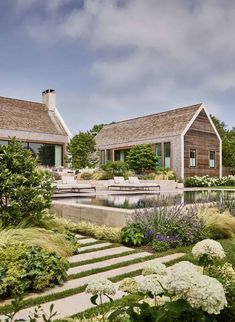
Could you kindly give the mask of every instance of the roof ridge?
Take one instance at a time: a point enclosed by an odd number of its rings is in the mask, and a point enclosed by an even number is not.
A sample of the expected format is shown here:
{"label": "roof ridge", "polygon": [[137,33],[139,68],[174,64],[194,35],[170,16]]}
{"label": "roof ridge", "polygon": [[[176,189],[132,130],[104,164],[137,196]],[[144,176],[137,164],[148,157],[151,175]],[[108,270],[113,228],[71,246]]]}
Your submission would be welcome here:
{"label": "roof ridge", "polygon": [[43,103],[33,101],[21,99],[11,98],[13,97],[8,97],[0,96],[0,99],[4,99],[18,101],[22,102],[31,103],[37,104],[45,106],[45,104]]}
{"label": "roof ridge", "polygon": [[112,122],[104,126],[104,127],[108,126],[125,122],[139,119],[153,116],[158,115],[159,115],[171,112],[179,110],[186,109],[191,107],[198,106],[198,110],[202,105],[204,103],[196,103],[198,104],[194,104],[187,106],[186,106],[175,108],[160,112],[156,113],[148,114],[149,115],[140,116],[119,121],[115,122]]}

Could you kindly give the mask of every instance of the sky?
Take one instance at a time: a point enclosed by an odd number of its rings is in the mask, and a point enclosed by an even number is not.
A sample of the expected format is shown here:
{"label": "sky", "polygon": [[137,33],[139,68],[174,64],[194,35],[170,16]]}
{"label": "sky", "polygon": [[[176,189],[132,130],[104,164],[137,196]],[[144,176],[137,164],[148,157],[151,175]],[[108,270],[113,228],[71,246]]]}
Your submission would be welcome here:
{"label": "sky", "polygon": [[41,92],[48,88],[56,89],[56,105],[73,134],[90,129],[94,124],[105,123],[155,113],[169,109],[203,102],[211,114],[215,115],[224,121],[230,127],[235,126],[235,0],[49,0],[0,0],[0,96],[36,101],[41,102]]}

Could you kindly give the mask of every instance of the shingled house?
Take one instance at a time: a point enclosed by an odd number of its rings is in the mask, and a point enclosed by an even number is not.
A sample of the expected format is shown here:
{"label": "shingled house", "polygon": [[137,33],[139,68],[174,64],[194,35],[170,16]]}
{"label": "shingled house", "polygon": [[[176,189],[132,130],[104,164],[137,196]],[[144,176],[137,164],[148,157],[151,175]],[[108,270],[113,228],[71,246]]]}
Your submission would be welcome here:
{"label": "shingled house", "polygon": [[100,152],[100,163],[102,164],[109,160],[125,160],[129,150],[133,145],[146,143],[151,144],[153,149],[160,159],[159,164],[164,167],[168,167],[174,170],[178,178],[183,178],[195,175],[222,176],[222,146],[221,139],[203,103],[190,106],[179,108],[164,112],[113,123],[105,126],[96,137],[97,146]]}
{"label": "shingled house", "polygon": [[52,89],[48,89],[42,93],[42,103],[33,102],[3,97],[0,97],[0,144],[8,144],[8,139],[15,136],[17,140],[22,142],[25,148],[29,149],[36,155],[38,155],[40,163],[46,166],[60,166],[64,164],[65,146],[68,140],[71,135],[69,130],[65,124],[55,105],[55,91]]}

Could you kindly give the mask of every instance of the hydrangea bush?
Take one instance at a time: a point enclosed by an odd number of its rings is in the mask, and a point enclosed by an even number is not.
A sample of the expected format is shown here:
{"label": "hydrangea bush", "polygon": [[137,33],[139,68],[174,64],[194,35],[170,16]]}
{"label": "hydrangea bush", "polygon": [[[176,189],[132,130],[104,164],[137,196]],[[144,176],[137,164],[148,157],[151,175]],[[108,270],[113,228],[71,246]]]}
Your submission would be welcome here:
{"label": "hydrangea bush", "polygon": [[[163,322],[172,321],[234,321],[226,318],[231,317],[230,310],[232,303],[228,297],[228,290],[234,285],[235,279],[235,272],[232,266],[227,263],[219,266],[214,266],[214,272],[211,276],[207,275],[208,271],[199,266],[187,261],[182,261],[168,267],[159,263],[148,265],[143,269],[142,278],[126,278],[119,284],[119,289],[125,293],[142,295],[143,299],[135,303],[129,302],[116,310],[109,313],[106,317],[109,321],[123,321],[119,318],[125,315],[125,321],[161,321]],[[193,256],[199,261],[203,255],[210,258],[210,265],[224,258],[225,254],[221,245],[213,240],[205,240],[196,244],[193,250]],[[111,295],[115,293],[113,284],[109,281],[104,279],[91,282],[87,288],[87,292],[97,295],[103,295],[107,294]],[[216,276],[223,276],[223,278],[216,277]]]}
{"label": "hydrangea bush", "polygon": [[206,187],[225,186],[235,186],[235,176],[233,175],[225,176],[220,178],[216,177],[211,177],[208,175],[204,175],[206,176],[200,176],[202,177],[197,176],[186,178],[185,182],[185,186],[188,187]]}

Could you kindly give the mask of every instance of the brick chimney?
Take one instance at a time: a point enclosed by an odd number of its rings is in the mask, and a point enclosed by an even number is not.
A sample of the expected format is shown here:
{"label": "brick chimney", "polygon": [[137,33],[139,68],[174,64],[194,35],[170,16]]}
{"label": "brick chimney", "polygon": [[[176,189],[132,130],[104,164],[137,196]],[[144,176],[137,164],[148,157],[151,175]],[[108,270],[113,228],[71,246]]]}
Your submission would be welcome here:
{"label": "brick chimney", "polygon": [[49,111],[53,111],[54,113],[55,109],[55,90],[53,89],[48,89],[42,92],[42,103],[46,105]]}

